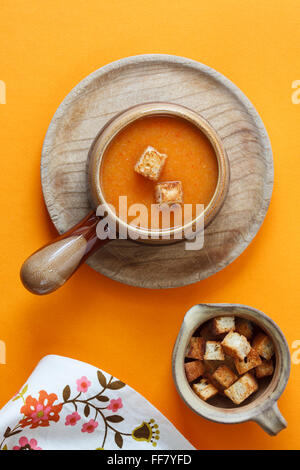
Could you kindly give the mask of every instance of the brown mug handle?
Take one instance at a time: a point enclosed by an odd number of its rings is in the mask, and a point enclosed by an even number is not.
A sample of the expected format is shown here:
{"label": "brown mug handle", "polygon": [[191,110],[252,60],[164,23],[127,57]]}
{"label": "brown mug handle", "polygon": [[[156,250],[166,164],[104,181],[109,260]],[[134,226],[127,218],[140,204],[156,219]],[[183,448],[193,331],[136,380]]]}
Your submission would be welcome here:
{"label": "brown mug handle", "polygon": [[34,253],[24,262],[21,268],[20,275],[23,284],[30,292],[40,295],[48,294],[54,291],[63,285],[86,259],[96,250],[109,241],[109,239],[102,240],[97,237],[96,230],[97,225],[101,218],[94,211],[91,212],[75,226],[68,231]]}

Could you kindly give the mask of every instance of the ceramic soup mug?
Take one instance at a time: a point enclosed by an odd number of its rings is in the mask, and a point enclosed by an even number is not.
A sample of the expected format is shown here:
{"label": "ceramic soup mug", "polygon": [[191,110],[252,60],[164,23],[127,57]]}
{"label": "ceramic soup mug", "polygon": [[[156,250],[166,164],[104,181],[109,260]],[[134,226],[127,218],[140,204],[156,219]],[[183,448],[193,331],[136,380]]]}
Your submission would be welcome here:
{"label": "ceramic soup mug", "polygon": [[[288,425],[278,409],[277,401],[285,389],[290,373],[290,355],[288,345],[282,332],[272,319],[260,311],[244,305],[234,304],[200,304],[192,307],[186,314],[174,347],[172,363],[173,369],[173,376],[176,387],[182,399],[194,412],[207,419],[218,423],[233,424],[249,421],[256,421],[269,435],[274,436]],[[194,392],[188,382],[185,374],[184,365],[186,350],[191,337],[200,325],[217,316],[232,316],[232,315],[248,319],[254,323],[272,339],[275,347],[275,367],[273,376],[268,380],[261,382],[258,390],[246,400],[246,404],[236,407],[225,397],[218,395],[217,403],[211,404],[200,399]]]}
{"label": "ceramic soup mug", "polygon": [[[210,223],[219,211],[225,199],[229,184],[229,165],[226,153],[218,134],[202,116],[187,108],[176,104],[160,102],[137,105],[124,111],[117,115],[102,128],[94,140],[88,153],[87,172],[88,188],[90,201],[94,210],[73,228],[33,254],[23,263],[20,275],[24,286],[33,293],[41,295],[51,293],[65,283],[76,270],[88,257],[105,243],[110,241],[109,237],[104,240],[98,238],[96,232],[97,225],[102,218],[95,213],[99,205],[105,208],[105,212],[115,221],[118,233],[121,229],[129,229],[134,235],[134,240],[152,244],[172,243],[178,241],[178,235],[188,232],[190,228],[194,227],[198,219],[202,217],[204,228]],[[173,227],[168,229],[148,230],[138,227],[129,226],[115,214],[105,200],[101,186],[100,174],[104,153],[116,135],[127,126],[135,121],[150,116],[169,116],[183,119],[196,126],[209,140],[214,150],[218,166],[218,178],[216,188],[212,198],[202,213],[197,215],[195,219],[185,225]]]}

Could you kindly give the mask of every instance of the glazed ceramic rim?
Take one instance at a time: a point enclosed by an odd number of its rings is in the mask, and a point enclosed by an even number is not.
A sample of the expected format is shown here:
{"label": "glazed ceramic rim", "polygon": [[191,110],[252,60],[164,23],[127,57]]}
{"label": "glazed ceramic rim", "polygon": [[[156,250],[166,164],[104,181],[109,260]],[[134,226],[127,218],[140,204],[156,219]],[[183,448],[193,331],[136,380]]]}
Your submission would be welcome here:
{"label": "glazed ceramic rim", "polygon": [[[217,133],[204,117],[192,110],[184,106],[173,103],[161,102],[149,102],[136,105],[125,110],[118,114],[101,129],[94,140],[89,151],[87,168],[89,193],[90,199],[95,208],[102,204],[111,218],[116,219],[119,227],[125,229],[129,229],[143,239],[154,239],[168,237],[172,239],[184,231],[189,231],[203,216],[204,222],[204,228],[213,220],[221,208],[225,200],[229,188],[230,170],[228,158],[224,147]],[[109,145],[120,131],[135,121],[152,116],[168,116],[181,118],[191,123],[199,129],[209,140],[214,150],[218,164],[218,180],[214,194],[203,212],[190,222],[180,227],[173,227],[169,229],[157,230],[149,230],[129,225],[117,216],[115,214],[107,203],[101,187],[100,175],[104,154]]]}
{"label": "glazed ceramic rim", "polygon": [[[211,421],[224,424],[234,424],[249,421],[256,421],[259,416],[276,402],[282,394],[287,384],[290,374],[291,362],[289,348],[286,339],[278,325],[271,318],[261,311],[249,306],[241,304],[228,304],[230,303],[216,304],[199,304],[195,305],[188,310],[185,316],[173,350],[172,359],[172,372],[176,388],[180,396],[189,408],[202,417]],[[221,315],[226,316],[235,315],[241,317],[250,319],[270,335],[274,343],[276,358],[276,364],[273,376],[266,388],[258,397],[246,405],[234,408],[224,408],[212,405],[200,399],[193,391],[187,380],[184,370],[184,361],[186,349],[191,337],[197,328],[210,319]],[[189,318],[199,308],[207,308],[212,310],[204,319],[197,323],[194,320],[190,320],[192,327],[188,326]],[[284,374],[283,357],[287,360],[287,375]]]}

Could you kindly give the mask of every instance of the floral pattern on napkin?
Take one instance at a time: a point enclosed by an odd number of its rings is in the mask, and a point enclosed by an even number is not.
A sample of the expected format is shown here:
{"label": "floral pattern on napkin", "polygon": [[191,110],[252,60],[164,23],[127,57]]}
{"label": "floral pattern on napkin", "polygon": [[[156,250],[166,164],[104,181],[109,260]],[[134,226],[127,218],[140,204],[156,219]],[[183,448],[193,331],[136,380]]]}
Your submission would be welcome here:
{"label": "floral pattern on napkin", "polygon": [[[140,395],[121,381],[92,366],[70,359],[57,356],[46,356],[40,363],[26,384],[0,412],[0,432],[6,416],[14,414],[14,421],[10,420],[0,436],[0,450],[39,450],[55,448],[55,442],[51,442],[51,435],[57,442],[57,435],[62,436],[58,448],[91,449],[146,449],[145,445],[151,448],[188,449],[193,448],[164,417]],[[160,426],[165,430],[162,442]],[[68,379],[67,383],[61,381],[63,377]],[[39,382],[42,389],[36,388]]]}

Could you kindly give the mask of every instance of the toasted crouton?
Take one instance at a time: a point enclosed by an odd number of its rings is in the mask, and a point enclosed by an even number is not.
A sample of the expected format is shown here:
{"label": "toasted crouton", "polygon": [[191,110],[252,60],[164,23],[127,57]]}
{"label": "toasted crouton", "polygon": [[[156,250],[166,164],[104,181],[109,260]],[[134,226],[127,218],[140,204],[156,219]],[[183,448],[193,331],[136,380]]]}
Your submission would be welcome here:
{"label": "toasted crouton", "polygon": [[195,392],[199,397],[205,401],[206,401],[210,398],[218,394],[218,392],[217,388],[208,381],[208,379],[201,379],[199,383],[197,383],[193,384],[193,388]]}
{"label": "toasted crouton", "polygon": [[180,204],[183,202],[183,192],[182,185],[181,181],[170,181],[166,182],[161,182],[156,184],[155,191],[155,197],[156,203],[160,205],[167,204],[167,205]]}
{"label": "toasted crouton", "polygon": [[185,371],[188,382],[191,382],[203,375],[205,368],[203,362],[196,360],[198,361],[194,361],[190,362],[184,364],[185,367]]}
{"label": "toasted crouton", "polygon": [[238,378],[234,372],[228,367],[225,365],[220,365],[215,371],[212,376],[223,388],[227,388],[231,386]]}
{"label": "toasted crouton", "polygon": [[137,162],[134,168],[135,172],[136,172],[145,177],[153,181],[157,181],[160,175],[164,165],[167,158],[167,155],[159,153],[157,150],[150,146],[148,146],[143,153]]}
{"label": "toasted crouton", "polygon": [[242,360],[250,353],[251,347],[246,338],[238,333],[231,331],[225,336],[221,344],[225,353],[235,358]]}
{"label": "toasted crouton", "polygon": [[224,316],[220,317],[216,317],[213,319],[212,326],[212,330],[215,335],[221,335],[235,329],[235,320],[234,316]]}
{"label": "toasted crouton", "polygon": [[245,400],[253,393],[258,389],[258,385],[255,379],[251,374],[248,373],[243,376],[237,381],[224,391],[225,395],[229,397],[232,401],[234,403],[237,405],[241,404]]}
{"label": "toasted crouton", "polygon": [[199,337],[191,337],[190,342],[186,353],[186,357],[194,359],[203,360],[204,356],[205,348],[205,341],[203,338]]}
{"label": "toasted crouton", "polygon": [[203,378],[204,378],[208,379],[209,383],[213,385],[219,392],[223,394],[224,388],[220,383],[216,380],[215,379],[211,373],[208,373],[205,369],[205,373],[203,374]]}
{"label": "toasted crouton", "polygon": [[219,342],[215,341],[207,341],[206,344],[204,358],[206,360],[224,360],[225,358],[222,348],[221,344]]}
{"label": "toasted crouton", "polygon": [[253,341],[252,347],[257,351],[260,356],[267,360],[270,360],[274,353],[274,346],[272,341],[268,336],[263,333],[258,333],[255,337]]}
{"label": "toasted crouton", "polygon": [[235,366],[239,374],[240,375],[241,375],[247,372],[255,367],[260,365],[262,361],[259,355],[255,349],[251,348],[250,352],[249,353],[244,360],[235,359]]}
{"label": "toasted crouton", "polygon": [[236,318],[235,321],[235,331],[244,336],[249,340],[252,337],[253,333],[253,325],[249,320],[242,318]]}
{"label": "toasted crouton", "polygon": [[261,378],[272,375],[274,371],[274,366],[272,360],[267,361],[263,359],[261,364],[255,368],[255,373],[257,378]]}

